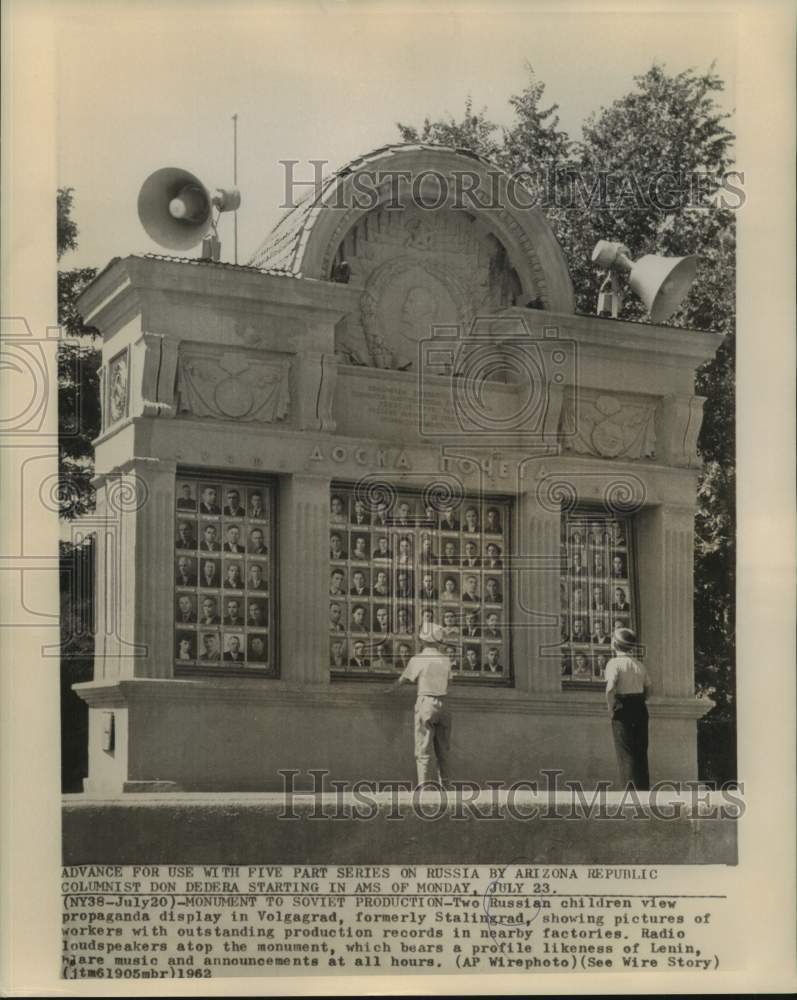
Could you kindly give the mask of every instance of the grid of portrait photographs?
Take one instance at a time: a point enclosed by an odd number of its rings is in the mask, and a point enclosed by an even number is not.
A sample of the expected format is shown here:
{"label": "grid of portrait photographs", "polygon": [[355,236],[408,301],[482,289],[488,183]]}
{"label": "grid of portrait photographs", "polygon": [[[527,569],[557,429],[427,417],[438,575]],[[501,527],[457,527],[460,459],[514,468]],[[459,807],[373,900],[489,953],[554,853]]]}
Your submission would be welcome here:
{"label": "grid of portrait photographs", "polygon": [[174,662],[177,673],[274,673],[273,558],[273,494],[269,482],[261,480],[244,481],[208,476],[198,477],[177,475],[176,485],[174,551],[175,606]]}
{"label": "grid of portrait photographs", "polygon": [[508,553],[510,506],[506,500],[461,498],[448,503],[443,499],[427,503],[422,493],[409,491],[371,497],[350,486],[333,484],[330,498],[329,633],[331,674],[353,676],[396,674],[419,648],[418,636],[424,622],[434,622],[445,628],[454,677],[465,681],[509,683],[511,679],[507,619],[509,604]]}
{"label": "grid of portrait photographs", "polygon": [[605,681],[605,667],[611,657],[611,635],[617,627],[638,629],[635,589],[633,575],[632,523],[631,519],[584,511],[575,511],[562,518],[561,573],[561,600],[562,682],[564,687],[581,686],[600,687]]}

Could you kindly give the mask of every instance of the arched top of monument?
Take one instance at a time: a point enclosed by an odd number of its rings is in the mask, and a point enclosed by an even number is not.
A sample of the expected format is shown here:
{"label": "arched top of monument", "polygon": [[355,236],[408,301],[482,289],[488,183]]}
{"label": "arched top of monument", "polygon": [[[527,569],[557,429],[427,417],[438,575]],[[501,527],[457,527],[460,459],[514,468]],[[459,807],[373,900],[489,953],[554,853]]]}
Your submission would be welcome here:
{"label": "arched top of monument", "polygon": [[[414,143],[387,145],[353,160],[312,188],[283,216],[248,263],[259,268],[278,268],[296,276],[328,280],[343,259],[356,270],[351,280],[357,282],[357,263],[349,260],[358,245],[358,233],[383,232],[394,225],[397,215],[403,215],[403,243],[418,247],[473,250],[477,243],[489,256],[489,268],[494,273],[499,262],[511,291],[492,305],[537,305],[556,312],[574,312],[574,295],[565,257],[541,209],[527,206],[533,201],[526,189],[514,187],[508,174],[485,158],[469,150],[439,145]],[[295,183],[308,179],[296,169]]]}

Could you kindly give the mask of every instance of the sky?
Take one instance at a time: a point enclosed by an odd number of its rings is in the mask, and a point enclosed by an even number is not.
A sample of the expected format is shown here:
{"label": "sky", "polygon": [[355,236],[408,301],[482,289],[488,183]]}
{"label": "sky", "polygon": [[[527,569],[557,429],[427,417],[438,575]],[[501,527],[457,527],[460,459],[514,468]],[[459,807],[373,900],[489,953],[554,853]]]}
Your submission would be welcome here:
{"label": "sky", "polygon": [[[63,258],[61,267],[104,266],[112,256],[162,251],[142,230],[136,212],[137,191],[150,172],[167,165],[190,169],[210,188],[233,183],[232,114],[238,114],[238,184],[243,198],[239,218],[239,262],[245,262],[280,217],[285,185],[283,159],[298,160],[296,178],[312,178],[311,159],[327,160],[332,168],[398,137],[395,122],[420,124],[425,116],[460,115],[467,94],[500,125],[512,122],[507,97],[524,89],[527,62],[546,85],[545,104],[557,102],[562,126],[576,139],[585,117],[633,89],[633,77],[659,61],[673,74],[691,66],[703,71],[713,62],[728,87],[721,100],[727,111],[733,111],[736,33],[733,14],[720,5],[673,5],[655,14],[641,2],[601,11],[595,5],[522,2],[415,4],[305,0],[287,5],[267,2],[164,2],[107,0],[103,4],[66,2],[58,11],[58,183],[75,189],[73,215],[79,226],[79,250]],[[232,259],[232,225],[222,220],[223,259]]]}

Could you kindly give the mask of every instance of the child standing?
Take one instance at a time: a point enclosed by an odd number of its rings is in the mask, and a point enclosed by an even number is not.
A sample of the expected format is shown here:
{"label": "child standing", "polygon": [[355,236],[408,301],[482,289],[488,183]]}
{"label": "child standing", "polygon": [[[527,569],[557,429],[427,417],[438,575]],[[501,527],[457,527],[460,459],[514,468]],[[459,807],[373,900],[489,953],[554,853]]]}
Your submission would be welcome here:
{"label": "child standing", "polygon": [[648,749],[648,714],[646,703],[650,689],[650,681],[644,664],[634,654],[637,650],[636,635],[630,628],[616,628],[611,643],[614,655],[609,661],[605,668],[607,702],[612,724],[612,729],[621,785],[625,788],[629,783],[637,790],[649,790],[650,784],[647,753]]}
{"label": "child standing", "polygon": [[442,626],[425,622],[419,637],[423,647],[420,653],[412,657],[401,675],[389,689],[394,690],[401,684],[418,682],[418,692],[415,706],[414,747],[417,770],[418,785],[436,781],[438,777],[441,784],[448,786],[448,759],[451,731],[451,717],[446,701],[451,671],[451,663],[444,650],[446,635]]}

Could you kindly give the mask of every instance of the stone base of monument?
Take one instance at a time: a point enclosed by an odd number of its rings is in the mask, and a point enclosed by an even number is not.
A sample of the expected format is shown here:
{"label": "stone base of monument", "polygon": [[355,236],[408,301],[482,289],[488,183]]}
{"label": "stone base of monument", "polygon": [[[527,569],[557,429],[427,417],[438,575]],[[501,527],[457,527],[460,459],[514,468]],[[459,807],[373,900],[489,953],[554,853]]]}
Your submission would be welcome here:
{"label": "stone base of monument", "polygon": [[179,793],[100,798],[77,794],[63,797],[63,864],[318,864],[504,864],[516,862],[567,865],[613,865],[737,864],[737,825],[726,800],[709,801],[706,793],[620,793],[542,796],[531,793],[466,789],[447,793],[441,791],[321,794],[197,794]]}

